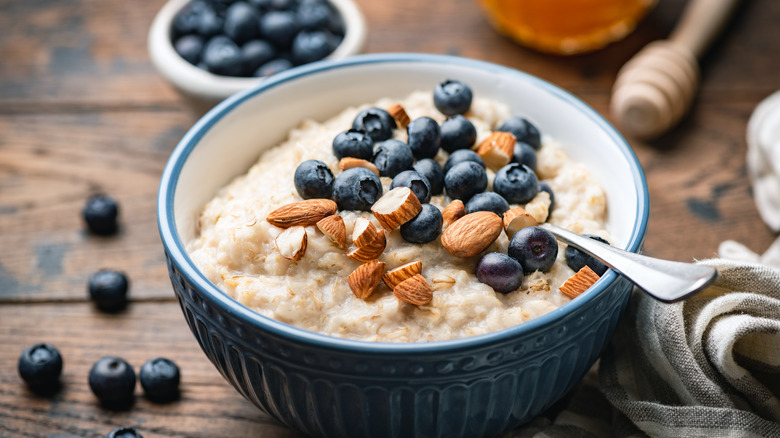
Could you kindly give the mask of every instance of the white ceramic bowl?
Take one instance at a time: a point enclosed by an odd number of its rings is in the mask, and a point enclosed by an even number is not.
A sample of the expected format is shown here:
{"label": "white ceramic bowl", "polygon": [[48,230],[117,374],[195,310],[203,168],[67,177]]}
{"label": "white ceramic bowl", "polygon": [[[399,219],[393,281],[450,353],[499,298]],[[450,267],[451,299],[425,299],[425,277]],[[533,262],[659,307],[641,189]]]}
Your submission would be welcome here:
{"label": "white ceramic bowl", "polygon": [[255,88],[230,97],[205,115],[183,138],[172,154],[162,177],[158,202],[159,225],[173,287],[186,319],[206,355],[240,393],[274,418],[313,437],[493,437],[538,415],[569,391],[593,364],[609,340],[634,285],[611,270],[580,296],[551,312],[521,324],[482,335],[445,341],[398,344],[355,341],[316,334],[266,317],[240,304],[215,286],[198,270],[183,245],[195,237],[199,212],[221,187],[248,169],[266,149],[285,139],[289,130],[307,118],[325,121],[349,106],[372,102],[382,97],[401,98],[416,90],[430,90],[445,78],[459,79],[470,85],[476,95],[507,103],[515,114],[529,117],[542,131],[556,139],[573,159],[584,163],[606,191],[609,211],[608,227],[615,246],[637,253],[645,233],[649,210],[647,186],[636,156],[618,133],[590,107],[568,93],[540,79],[506,67],[456,57],[415,54],[358,55],[344,60],[316,62],[270,77]]}
{"label": "white ceramic bowl", "polygon": [[[173,19],[179,10],[192,0],[169,0],[159,11],[153,22],[148,35],[148,49],[152,63],[165,79],[187,96],[208,104],[214,104],[239,91],[253,87],[259,84],[264,78],[233,77],[216,75],[192,65],[176,53],[171,38],[171,27]],[[341,43],[326,59],[338,59],[359,53],[364,46],[366,35],[366,22],[361,12],[352,0],[328,0],[342,17],[344,22],[345,34]]]}

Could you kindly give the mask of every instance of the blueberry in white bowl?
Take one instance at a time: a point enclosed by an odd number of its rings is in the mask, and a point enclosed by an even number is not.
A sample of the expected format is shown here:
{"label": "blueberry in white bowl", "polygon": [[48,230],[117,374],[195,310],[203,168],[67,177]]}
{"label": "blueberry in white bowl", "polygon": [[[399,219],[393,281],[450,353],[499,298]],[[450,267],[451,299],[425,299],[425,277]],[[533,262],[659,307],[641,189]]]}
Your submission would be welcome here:
{"label": "blueberry in white bowl", "polygon": [[430,158],[418,160],[413,166],[413,169],[422,175],[425,176],[428,181],[431,188],[431,195],[439,195],[442,193],[444,186],[444,172],[440,164]]}
{"label": "blueberry in white bowl", "polygon": [[474,145],[477,135],[476,127],[466,118],[461,115],[457,115],[447,119],[441,123],[440,127],[441,139],[441,148],[450,153],[460,149],[467,149]]}
{"label": "blueberry in white bowl", "polygon": [[533,170],[528,166],[516,163],[512,163],[501,168],[496,174],[493,183],[493,187],[494,191],[505,198],[509,203],[516,204],[523,204],[529,202],[535,197],[539,190],[539,184],[537,176]]}

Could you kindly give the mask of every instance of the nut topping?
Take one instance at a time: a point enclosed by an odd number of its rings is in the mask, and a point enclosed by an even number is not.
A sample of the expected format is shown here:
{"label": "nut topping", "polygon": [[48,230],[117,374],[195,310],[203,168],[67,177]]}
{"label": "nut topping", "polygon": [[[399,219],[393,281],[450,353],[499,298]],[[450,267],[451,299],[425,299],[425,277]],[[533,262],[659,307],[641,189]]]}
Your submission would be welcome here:
{"label": "nut topping", "polygon": [[280,254],[289,260],[296,261],[300,260],[304,255],[307,245],[307,235],[304,226],[294,226],[283,231],[275,238],[275,245]]}
{"label": "nut topping", "polygon": [[398,125],[402,129],[406,129],[410,122],[410,118],[403,107],[403,106],[398,103],[393,103],[387,110],[390,115],[395,119]]}
{"label": "nut topping", "polygon": [[515,207],[505,212],[503,216],[503,222],[506,235],[511,239],[514,234],[521,229],[530,226],[537,226],[538,222],[531,214],[521,207]]}
{"label": "nut topping", "polygon": [[456,221],[462,217],[466,215],[465,207],[464,203],[460,200],[456,199],[451,202],[442,212],[443,220],[443,225],[446,226]]}
{"label": "nut topping", "polygon": [[326,199],[309,199],[280,207],[270,213],[266,219],[272,225],[282,228],[287,228],[295,226],[307,226],[314,225],[323,218],[335,214],[337,209],[337,205],[334,201]]}
{"label": "nut topping", "polygon": [[564,282],[560,287],[560,291],[565,295],[572,299],[575,298],[585,291],[597,281],[601,277],[590,268],[586,265],[575,274]]}
{"label": "nut topping", "polygon": [[334,214],[326,217],[317,222],[316,225],[319,230],[328,237],[341,248],[345,248],[346,240],[346,227],[343,218],[339,215]]}
{"label": "nut topping", "polygon": [[393,289],[401,282],[413,276],[421,273],[422,263],[421,261],[415,261],[390,270],[385,273],[382,278],[386,285],[392,289]]}
{"label": "nut topping", "polygon": [[372,205],[371,210],[382,227],[389,231],[391,231],[415,217],[422,210],[422,206],[416,195],[407,187],[396,187],[386,193]]}
{"label": "nut topping", "polygon": [[423,276],[419,274],[417,274],[399,283],[393,290],[393,293],[398,299],[414,305],[424,305],[431,301],[433,292],[430,286]]}
{"label": "nut topping", "polygon": [[385,263],[373,260],[363,264],[357,268],[348,277],[348,283],[350,288],[357,298],[364,299],[371,295],[378,286],[385,268]]}
{"label": "nut topping", "polygon": [[488,248],[496,239],[500,234],[503,228],[501,218],[493,212],[483,211],[479,211],[464,216],[453,223],[442,233],[441,240],[442,244],[447,251],[454,256],[464,258],[476,255]]}
{"label": "nut topping", "polygon": [[339,162],[339,167],[342,171],[353,168],[358,167],[362,167],[367,169],[371,171],[378,176],[381,174],[375,164],[367,160],[362,159],[353,157],[344,157]]}
{"label": "nut topping", "polygon": [[364,217],[360,217],[355,221],[353,229],[352,238],[353,244],[358,247],[362,247],[365,246],[377,238],[378,230],[370,220]]}
{"label": "nut topping", "polygon": [[352,245],[346,255],[350,258],[359,262],[364,263],[377,259],[383,252],[386,246],[385,230],[380,229],[374,239],[366,243],[362,246]]}
{"label": "nut topping", "polygon": [[494,131],[479,145],[476,152],[483,160],[487,167],[497,170],[509,163],[513,157],[516,140],[515,136],[508,132]]}

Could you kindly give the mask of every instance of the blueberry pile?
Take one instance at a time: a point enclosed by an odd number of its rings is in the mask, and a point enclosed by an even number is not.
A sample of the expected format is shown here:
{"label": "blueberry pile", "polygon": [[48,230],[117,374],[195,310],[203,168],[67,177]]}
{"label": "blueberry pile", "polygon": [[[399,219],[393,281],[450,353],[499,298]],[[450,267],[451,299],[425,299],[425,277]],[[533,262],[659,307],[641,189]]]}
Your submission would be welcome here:
{"label": "blueberry pile", "polygon": [[264,77],[293,67],[322,59],[331,54],[341,42],[345,32],[342,18],[327,0],[193,0],[182,8],[174,17],[171,34],[175,51],[188,62],[202,69],[218,75],[248,77]]}

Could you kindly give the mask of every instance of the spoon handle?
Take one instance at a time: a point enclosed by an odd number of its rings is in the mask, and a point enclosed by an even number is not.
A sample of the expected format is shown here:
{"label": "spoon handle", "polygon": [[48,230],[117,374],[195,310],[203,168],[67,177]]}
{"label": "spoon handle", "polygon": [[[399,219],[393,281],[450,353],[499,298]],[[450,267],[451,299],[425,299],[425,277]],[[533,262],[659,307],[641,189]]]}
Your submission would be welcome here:
{"label": "spoon handle", "polygon": [[550,232],[562,241],[591,255],[629,279],[638,287],[659,300],[666,302],[678,301],[688,297],[702,290],[714,282],[717,277],[717,270],[710,266],[662,260],[626,251],[577,234],[565,229],[549,224],[543,224],[542,227]]}

